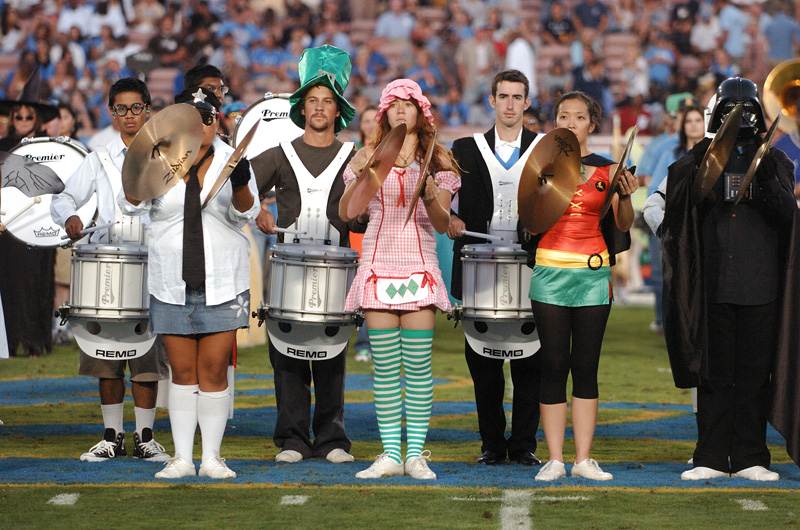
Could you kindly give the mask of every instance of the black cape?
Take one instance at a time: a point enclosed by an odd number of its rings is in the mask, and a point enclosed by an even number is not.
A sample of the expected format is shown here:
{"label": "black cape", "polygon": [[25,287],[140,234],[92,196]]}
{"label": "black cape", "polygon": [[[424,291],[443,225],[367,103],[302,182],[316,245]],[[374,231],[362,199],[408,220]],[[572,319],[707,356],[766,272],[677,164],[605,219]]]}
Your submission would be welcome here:
{"label": "black cape", "polygon": [[[679,389],[699,386],[700,378],[708,376],[708,341],[704,273],[702,265],[700,216],[691,199],[691,188],[696,171],[693,155],[690,153],[669,167],[662,245],[664,292],[663,298],[664,330],[669,358],[675,384]],[[786,273],[783,279],[779,337],[772,375],[772,401],[768,420],[784,438],[789,456],[800,466],[800,216],[795,209],[791,229],[786,231]],[[794,189],[793,165],[782,151],[771,147],[770,154],[775,160],[784,185]]]}

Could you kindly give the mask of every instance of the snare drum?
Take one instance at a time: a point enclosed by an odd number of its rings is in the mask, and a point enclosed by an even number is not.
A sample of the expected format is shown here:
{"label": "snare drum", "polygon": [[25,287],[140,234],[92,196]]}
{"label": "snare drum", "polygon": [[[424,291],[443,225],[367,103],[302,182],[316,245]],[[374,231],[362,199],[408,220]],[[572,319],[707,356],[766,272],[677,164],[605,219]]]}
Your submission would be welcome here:
{"label": "snare drum", "polygon": [[359,256],[358,252],[349,248],[307,244],[277,244],[270,249],[269,270],[270,282],[267,317],[280,322],[311,323],[324,324],[328,326],[338,326],[354,324],[355,312],[345,312],[345,302],[347,294],[356,272]]}
{"label": "snare drum", "polygon": [[532,319],[532,312],[528,294],[532,272],[526,265],[527,255],[520,245],[477,244],[464,246],[462,250],[463,274],[463,318],[481,320],[507,320]]}
{"label": "snare drum", "polygon": [[73,246],[71,262],[70,316],[108,320],[140,320],[149,318],[149,298],[147,284],[147,268],[148,252],[146,246],[82,245]]}
{"label": "snare drum", "polygon": [[275,146],[284,141],[291,141],[303,134],[303,130],[295,125],[289,118],[290,106],[288,95],[267,93],[264,97],[253,104],[243,113],[235,128],[234,135],[234,145],[238,146],[250,130],[257,122],[261,121],[258,131],[245,152],[245,156],[250,159]]}
{"label": "snare drum", "polygon": [[[41,202],[35,203],[33,197],[28,197],[14,187],[5,187],[2,192],[2,207],[6,214],[0,220],[11,219],[24,209],[24,212],[6,225],[8,231],[18,239],[29,245],[40,247],[57,247],[64,243],[60,236],[64,233],[64,229],[53,221],[50,214],[51,195],[42,196]],[[13,153],[46,165],[52,168],[62,181],[66,182],[74,173],[87,154],[86,150],[69,138],[64,137],[52,138],[38,138],[26,139],[9,151]],[[96,202],[91,201],[77,211],[85,227],[89,225],[96,212]]]}

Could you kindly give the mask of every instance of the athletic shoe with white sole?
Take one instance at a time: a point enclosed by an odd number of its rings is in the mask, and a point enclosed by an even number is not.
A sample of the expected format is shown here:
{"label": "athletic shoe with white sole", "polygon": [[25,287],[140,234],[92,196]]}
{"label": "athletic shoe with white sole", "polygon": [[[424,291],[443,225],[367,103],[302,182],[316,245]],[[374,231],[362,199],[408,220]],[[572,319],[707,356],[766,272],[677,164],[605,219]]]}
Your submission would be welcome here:
{"label": "athletic shoe with white sole", "polygon": [[354,462],[354,457],[346,451],[340,448],[335,448],[329,452],[326,456],[326,458],[329,462],[337,464],[342,463],[349,463]]}
{"label": "athletic shoe with white sole", "polygon": [[199,476],[217,479],[223,479],[234,478],[238,475],[225,464],[225,459],[217,455],[217,456],[201,463],[198,474]]}
{"label": "athletic shoe with white sole", "polygon": [[155,478],[166,479],[171,479],[180,478],[188,476],[196,476],[196,470],[192,462],[176,456],[165,463],[164,469],[163,469],[155,474]]}
{"label": "athletic shoe with white sole", "polygon": [[724,477],[729,477],[730,474],[707,467],[699,466],[683,472],[681,475],[681,480],[702,480],[719,478]]}
{"label": "athletic shoe with white sole", "polygon": [[354,360],[357,362],[369,362],[371,359],[371,354],[369,350],[360,350],[356,352]]}
{"label": "athletic shoe with white sole", "polygon": [[405,474],[413,478],[423,480],[435,480],[437,477],[433,471],[429,469],[427,463],[430,459],[431,452],[428,450],[424,450],[419,456],[407,458],[404,468]]}
{"label": "athletic shoe with white sole", "polygon": [[137,432],[134,432],[134,445],[133,456],[142,459],[160,462],[166,462],[171,458],[166,452],[164,447],[154,440],[151,428],[144,428],[142,432],[141,440]]}
{"label": "athletic shoe with white sole", "polygon": [[540,470],[535,477],[535,481],[552,481],[566,476],[565,466],[563,462],[556,460],[549,460]]}
{"label": "athletic shoe with white sole", "polygon": [[768,469],[762,466],[753,466],[741,470],[735,473],[731,474],[731,478],[743,478],[754,481],[778,481],[780,478],[779,474]]}
{"label": "athletic shoe with white sole", "polygon": [[574,477],[582,477],[590,480],[605,481],[613,479],[612,473],[604,472],[597,462],[597,461],[591,458],[588,458],[579,463],[576,462],[571,469],[571,475]]}
{"label": "athletic shoe with white sole", "polygon": [[403,475],[405,471],[404,464],[396,462],[390,458],[389,453],[385,452],[376,458],[375,462],[368,468],[355,474],[356,478],[364,479],[373,478],[378,478],[392,476]]}
{"label": "athletic shoe with white sole", "polygon": [[275,458],[275,462],[286,463],[295,463],[299,462],[303,460],[302,454],[297,451],[291,450],[283,450],[277,454]]}
{"label": "athletic shoe with white sole", "polygon": [[124,443],[124,432],[116,433],[113,428],[106,428],[104,434],[103,440],[94,446],[87,452],[81,455],[80,460],[90,462],[100,462],[109,460],[121,456],[126,456],[127,454]]}

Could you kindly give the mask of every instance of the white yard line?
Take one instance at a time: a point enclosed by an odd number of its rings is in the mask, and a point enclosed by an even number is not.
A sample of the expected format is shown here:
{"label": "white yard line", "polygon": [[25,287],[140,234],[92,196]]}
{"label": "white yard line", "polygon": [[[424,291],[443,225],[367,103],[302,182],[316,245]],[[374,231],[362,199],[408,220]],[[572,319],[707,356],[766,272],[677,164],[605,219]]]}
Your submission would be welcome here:
{"label": "white yard line", "polygon": [[80,493],[63,493],[55,496],[47,501],[47,504],[60,505],[74,505],[77,501],[80,496]]}
{"label": "white yard line", "polygon": [[304,495],[286,495],[282,496],[280,504],[283,505],[300,505],[305,504],[308,500],[310,496]]}
{"label": "white yard line", "polygon": [[737,499],[734,501],[741,506],[743,510],[750,511],[765,511],[769,509],[762,501],[745,499]]}
{"label": "white yard line", "polygon": [[500,529],[515,529],[520,530],[532,528],[530,516],[530,506],[534,492],[530,490],[505,490],[503,493],[502,504],[500,510]]}
{"label": "white yard line", "polygon": [[586,496],[572,496],[537,496],[532,499],[535,502],[547,502],[572,501],[586,501],[590,498]]}

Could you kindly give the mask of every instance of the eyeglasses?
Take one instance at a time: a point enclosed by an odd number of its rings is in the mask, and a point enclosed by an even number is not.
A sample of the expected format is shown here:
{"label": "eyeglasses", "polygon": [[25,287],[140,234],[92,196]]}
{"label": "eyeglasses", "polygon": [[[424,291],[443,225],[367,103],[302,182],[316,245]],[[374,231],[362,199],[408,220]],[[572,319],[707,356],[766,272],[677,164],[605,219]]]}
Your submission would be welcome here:
{"label": "eyeglasses", "polygon": [[24,115],[16,115],[15,114],[14,119],[18,121],[32,121],[36,118],[32,115],[22,116]]}
{"label": "eyeglasses", "polygon": [[205,112],[201,112],[200,115],[201,115],[202,121],[205,126],[212,126],[216,118],[216,114],[212,113]]}
{"label": "eyeglasses", "polygon": [[111,107],[113,113],[118,116],[122,117],[126,116],[129,110],[134,115],[139,115],[146,109],[147,105],[140,103],[134,103],[129,107],[123,104],[117,104]]}
{"label": "eyeglasses", "polygon": [[212,85],[205,85],[201,87],[212,92],[218,96],[218,97],[222,97],[228,93],[229,87],[225,85],[216,86]]}

